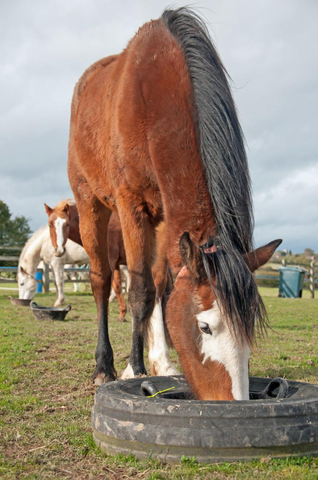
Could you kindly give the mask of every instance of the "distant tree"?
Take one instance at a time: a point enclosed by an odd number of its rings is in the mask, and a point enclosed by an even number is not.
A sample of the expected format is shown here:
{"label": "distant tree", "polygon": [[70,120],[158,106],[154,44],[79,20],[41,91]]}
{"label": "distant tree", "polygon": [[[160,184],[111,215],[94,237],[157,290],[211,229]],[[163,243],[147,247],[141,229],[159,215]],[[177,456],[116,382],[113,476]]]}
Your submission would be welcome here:
{"label": "distant tree", "polygon": [[13,218],[8,206],[0,199],[0,246],[23,246],[32,232],[28,222],[30,221],[26,217],[22,216],[18,216]]}
{"label": "distant tree", "polygon": [[311,257],[315,255],[315,254],[314,250],[309,248],[305,248],[304,251],[304,255],[307,257]]}
{"label": "distant tree", "polygon": [[0,200],[0,245],[5,245],[7,244],[8,236],[8,231],[11,215],[10,211],[8,207],[4,202]]}

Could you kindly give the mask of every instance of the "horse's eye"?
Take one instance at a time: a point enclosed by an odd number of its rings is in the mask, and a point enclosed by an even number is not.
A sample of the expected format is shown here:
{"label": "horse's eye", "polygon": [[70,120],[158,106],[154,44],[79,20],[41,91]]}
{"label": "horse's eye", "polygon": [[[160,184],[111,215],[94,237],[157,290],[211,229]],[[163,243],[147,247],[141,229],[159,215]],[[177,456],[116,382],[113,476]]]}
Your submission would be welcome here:
{"label": "horse's eye", "polygon": [[70,226],[69,223],[65,226],[68,227]]}
{"label": "horse's eye", "polygon": [[212,333],[208,324],[203,322],[199,322],[198,325],[199,329],[202,333],[212,335]]}
{"label": "horse's eye", "polygon": [[51,228],[53,226],[49,224],[48,227]]}

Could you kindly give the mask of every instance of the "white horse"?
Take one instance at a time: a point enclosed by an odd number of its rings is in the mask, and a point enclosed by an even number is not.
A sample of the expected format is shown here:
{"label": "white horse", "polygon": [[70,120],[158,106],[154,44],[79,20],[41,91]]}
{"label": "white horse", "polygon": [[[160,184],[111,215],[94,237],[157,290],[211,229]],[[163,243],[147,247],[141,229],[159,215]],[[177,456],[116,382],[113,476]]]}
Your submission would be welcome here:
{"label": "white horse", "polygon": [[24,247],[19,259],[17,279],[19,287],[19,299],[32,299],[36,292],[37,282],[35,279],[35,274],[41,260],[50,265],[53,271],[56,285],[57,295],[57,299],[54,306],[59,306],[65,301],[64,290],[64,266],[67,264],[88,264],[89,260],[88,256],[83,247],[70,240],[65,247],[65,253],[58,258],[55,254],[55,250],[52,244],[48,226],[44,226],[35,232],[29,239]]}

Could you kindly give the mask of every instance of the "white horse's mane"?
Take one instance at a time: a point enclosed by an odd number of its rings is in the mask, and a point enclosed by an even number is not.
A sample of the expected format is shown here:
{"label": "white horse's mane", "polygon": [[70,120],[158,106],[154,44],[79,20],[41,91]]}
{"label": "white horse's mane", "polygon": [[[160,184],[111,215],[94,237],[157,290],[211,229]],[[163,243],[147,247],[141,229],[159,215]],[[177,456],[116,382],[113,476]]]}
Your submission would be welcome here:
{"label": "white horse's mane", "polygon": [[20,255],[19,262],[19,268],[22,261],[23,261],[29,247],[42,235],[43,235],[44,231],[48,228],[46,224],[45,226],[40,227],[37,231],[35,231],[27,241]]}

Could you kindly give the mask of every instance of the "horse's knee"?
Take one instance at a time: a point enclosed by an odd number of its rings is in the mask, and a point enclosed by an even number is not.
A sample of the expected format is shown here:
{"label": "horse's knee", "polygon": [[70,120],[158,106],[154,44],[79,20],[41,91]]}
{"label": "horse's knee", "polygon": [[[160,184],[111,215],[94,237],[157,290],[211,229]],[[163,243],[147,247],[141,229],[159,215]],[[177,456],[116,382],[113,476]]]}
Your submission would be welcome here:
{"label": "horse's knee", "polygon": [[148,286],[143,285],[142,287],[137,285],[137,286],[132,283],[128,293],[128,301],[131,314],[133,319],[138,322],[142,323],[149,318],[153,310],[155,302],[156,295],[156,291],[153,282]]}
{"label": "horse's knee", "polygon": [[100,295],[104,296],[106,291],[108,297],[109,296],[111,289],[111,271],[107,272],[103,271],[99,268],[96,268],[94,271],[92,267],[91,268],[90,277],[90,281],[92,289],[95,295],[98,294],[96,295],[102,294]]}

